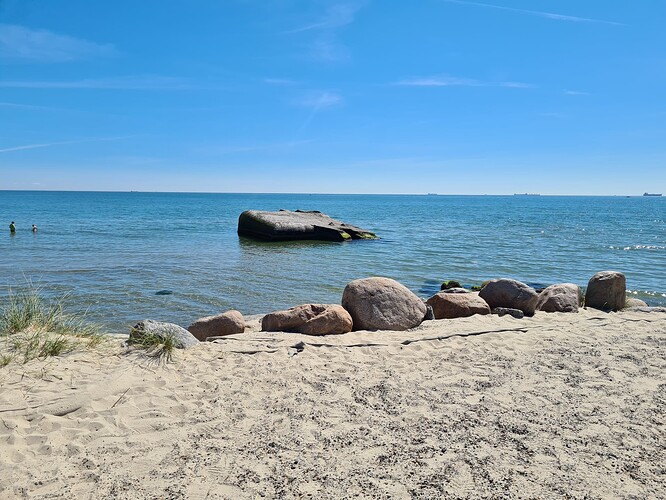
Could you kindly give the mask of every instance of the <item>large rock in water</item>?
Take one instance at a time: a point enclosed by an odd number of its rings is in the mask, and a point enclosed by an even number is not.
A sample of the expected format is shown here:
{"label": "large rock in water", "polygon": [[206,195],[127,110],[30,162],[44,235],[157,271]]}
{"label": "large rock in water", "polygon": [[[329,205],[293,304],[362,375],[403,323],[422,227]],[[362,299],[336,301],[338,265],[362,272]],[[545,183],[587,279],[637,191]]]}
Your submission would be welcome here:
{"label": "large rock in water", "polygon": [[625,307],[626,297],[626,279],[623,273],[615,271],[603,271],[595,274],[589,281],[585,297],[585,305],[596,309],[617,311]]}
{"label": "large rock in water", "polygon": [[432,307],[435,319],[449,319],[467,317],[477,314],[485,315],[490,314],[491,310],[487,303],[479,297],[477,293],[449,293],[451,290],[444,290],[437,293],[428,299],[426,303]]}
{"label": "large rock in water", "polygon": [[358,239],[377,239],[376,235],[369,231],[334,219],[318,211],[304,211],[298,210],[294,212],[285,210],[274,212],[250,210],[244,212],[239,216],[238,229],[238,235],[271,241],[304,240],[343,241]]}
{"label": "large rock in water", "polygon": [[175,324],[150,320],[143,320],[136,324],[131,330],[128,342],[129,344],[136,343],[140,343],[142,339],[148,336],[159,338],[162,342],[168,338],[174,339],[174,347],[182,349],[192,347],[199,344],[199,340],[188,331],[181,327]]}
{"label": "large rock in water", "polygon": [[405,286],[390,278],[372,277],[352,281],[345,287],[342,298],[342,305],[350,314],[353,320],[353,330],[405,330],[418,326],[424,320],[427,310],[425,303]]}
{"label": "large rock in water", "polygon": [[198,319],[186,329],[195,336],[199,341],[204,341],[209,337],[216,337],[230,335],[244,332],[245,326],[245,321],[242,314],[238,311],[232,310],[221,314]]}
{"label": "large rock in water", "polygon": [[294,332],[312,335],[341,334],[350,332],[352,328],[352,317],[342,306],[334,304],[305,304],[287,310],[274,312],[264,316],[262,320],[262,331],[275,331]]}
{"label": "large rock in water", "polygon": [[479,296],[487,302],[491,309],[499,307],[518,309],[528,316],[533,316],[538,298],[538,294],[535,290],[524,283],[511,279],[496,279],[488,282],[479,292]]}
{"label": "large rock in water", "polygon": [[547,312],[577,312],[582,303],[582,294],[579,286],[571,283],[566,283],[562,284],[557,284],[546,287],[539,295],[536,307],[536,310]]}

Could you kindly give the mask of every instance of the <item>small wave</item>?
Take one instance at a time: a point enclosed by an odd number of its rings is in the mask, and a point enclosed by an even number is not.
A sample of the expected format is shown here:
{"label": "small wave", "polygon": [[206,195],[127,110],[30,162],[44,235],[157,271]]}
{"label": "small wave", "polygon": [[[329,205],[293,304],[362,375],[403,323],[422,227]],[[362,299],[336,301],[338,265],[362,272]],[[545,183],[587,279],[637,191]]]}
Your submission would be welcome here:
{"label": "small wave", "polygon": [[666,250],[666,245],[644,245],[622,246],[618,246],[610,245],[608,249],[617,250],[622,250],[626,251],[635,250]]}

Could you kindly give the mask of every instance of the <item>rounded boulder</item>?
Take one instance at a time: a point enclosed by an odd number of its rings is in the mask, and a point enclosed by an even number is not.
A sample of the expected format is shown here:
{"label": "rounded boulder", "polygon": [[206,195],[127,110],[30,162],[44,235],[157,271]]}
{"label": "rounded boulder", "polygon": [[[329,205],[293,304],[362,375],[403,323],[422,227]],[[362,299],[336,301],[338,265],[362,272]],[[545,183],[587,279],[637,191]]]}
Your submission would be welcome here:
{"label": "rounded boulder", "polygon": [[477,314],[485,315],[490,314],[491,310],[487,303],[479,297],[477,293],[449,293],[449,289],[437,293],[428,299],[426,303],[432,307],[435,319],[450,319],[468,317]]}
{"label": "rounded boulder", "polygon": [[245,328],[245,321],[243,316],[238,310],[232,310],[221,314],[198,319],[186,329],[195,336],[198,340],[203,341],[210,337],[217,337],[240,333],[243,333]]}
{"label": "rounded boulder", "polygon": [[301,333],[311,335],[343,334],[352,331],[352,319],[349,313],[342,306],[334,304],[305,304],[287,310],[272,312],[262,318],[262,331],[277,331]]}
{"label": "rounded boulder", "polygon": [[615,271],[603,271],[595,274],[589,281],[585,297],[585,306],[603,310],[617,311],[625,308],[626,296],[626,279],[623,273]]}
{"label": "rounded boulder", "polygon": [[577,312],[582,303],[582,294],[579,286],[571,283],[565,283],[547,286],[539,295],[536,307],[536,310],[547,312]]}
{"label": "rounded boulder", "polygon": [[128,342],[129,344],[140,343],[147,337],[152,337],[158,339],[163,342],[170,338],[174,343],[174,347],[181,349],[189,348],[199,344],[199,340],[188,331],[176,324],[151,320],[142,320],[131,328]]}
{"label": "rounded boulder", "polygon": [[496,279],[488,282],[480,291],[479,296],[488,303],[491,309],[499,307],[509,308],[521,310],[527,316],[532,316],[535,310],[538,298],[537,292],[531,287],[526,284],[516,280],[510,279]]}
{"label": "rounded boulder", "polygon": [[423,301],[405,286],[390,278],[372,277],[352,281],[345,287],[342,298],[342,306],[351,314],[354,330],[389,330],[402,331],[418,326],[423,321],[427,311],[427,307]]}

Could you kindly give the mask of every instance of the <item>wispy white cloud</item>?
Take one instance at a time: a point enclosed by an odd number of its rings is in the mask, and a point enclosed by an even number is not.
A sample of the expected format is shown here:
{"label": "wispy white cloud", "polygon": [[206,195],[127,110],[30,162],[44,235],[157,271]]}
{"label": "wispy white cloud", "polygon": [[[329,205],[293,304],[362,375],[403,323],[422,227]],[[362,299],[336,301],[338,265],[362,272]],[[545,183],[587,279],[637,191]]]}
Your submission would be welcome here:
{"label": "wispy white cloud", "polygon": [[351,58],[350,52],[347,46],[339,42],[335,36],[326,36],[322,35],[311,43],[309,51],[309,56],[315,60],[325,62],[344,62],[350,60]]}
{"label": "wispy white cloud", "polygon": [[43,106],[29,105],[17,103],[4,102],[0,102],[0,108],[22,109],[29,110],[54,110],[58,108],[47,107]]}
{"label": "wispy white cloud", "polygon": [[474,6],[495,9],[530,15],[541,17],[553,20],[562,21],[582,23],[595,23],[619,26],[624,26],[624,24],[618,22],[596,19],[573,16],[541,11],[536,11],[496,5],[466,0],[442,0],[443,2]]}
{"label": "wispy white cloud", "polygon": [[300,146],[314,142],[311,140],[295,140],[289,141],[259,144],[236,145],[230,146],[218,145],[202,148],[198,148],[193,152],[206,154],[221,155],[254,152],[272,152],[287,151]]}
{"label": "wispy white cloud", "polygon": [[588,92],[571,90],[566,90],[563,92],[567,95],[576,96],[587,96],[592,95]]}
{"label": "wispy white cloud", "polygon": [[112,44],[100,44],[86,40],[45,30],[33,29],[18,25],[0,23],[0,59],[29,60],[27,61],[58,63],[91,58],[112,56],[118,52]]}
{"label": "wispy white cloud", "polygon": [[393,83],[392,85],[399,86],[422,87],[450,87],[454,86],[473,87],[498,87],[524,89],[536,88],[535,86],[527,83],[506,81],[500,82],[489,82],[466,78],[455,77],[446,75],[440,76],[420,77],[401,80]]}
{"label": "wispy white cloud", "polygon": [[67,145],[80,144],[94,142],[100,142],[122,140],[133,136],[122,136],[120,137],[90,138],[86,139],[45,143],[41,143],[24,145],[5,148],[0,149],[0,153],[5,153],[26,150],[45,148],[56,146]]}
{"label": "wispy white cloud", "polygon": [[320,111],[326,108],[335,107],[344,103],[344,98],[340,95],[334,92],[328,91],[323,91],[319,92],[310,92],[293,102],[297,105],[303,107],[311,108],[310,112],[298,130],[296,137],[300,137],[304,134]]}
{"label": "wispy white cloud", "polygon": [[312,108],[318,110],[335,106],[340,105],[344,103],[344,98],[337,93],[329,91],[321,91],[319,92],[309,92],[294,101],[295,104],[299,106]]}
{"label": "wispy white cloud", "polygon": [[357,13],[364,5],[366,1],[357,1],[355,2],[337,3],[328,7],[324,14],[314,22],[282,33],[288,35],[306,33],[313,33],[314,37],[309,43],[307,56],[311,59],[323,62],[344,62],[350,60],[350,51],[339,39],[338,33],[340,29],[351,24],[355,21]]}
{"label": "wispy white cloud", "polygon": [[339,28],[351,24],[354,20],[357,12],[362,5],[344,4],[337,4],[329,7],[320,19],[312,23],[290,30],[283,32],[286,34],[290,34],[316,30],[330,30]]}
{"label": "wispy white cloud", "polygon": [[194,88],[194,85],[190,82],[181,78],[157,76],[128,76],[122,77],[77,80],[67,81],[4,81],[0,80],[0,87],[7,88],[55,89],[99,89],[122,90],[185,90]]}
{"label": "wispy white cloud", "polygon": [[420,77],[397,81],[392,85],[403,86],[426,87],[467,86],[482,86],[482,83],[476,80],[471,79],[446,76],[437,76],[433,77]]}
{"label": "wispy white cloud", "polygon": [[263,82],[269,85],[282,86],[293,86],[298,84],[299,82],[296,81],[291,79],[283,78],[264,78]]}

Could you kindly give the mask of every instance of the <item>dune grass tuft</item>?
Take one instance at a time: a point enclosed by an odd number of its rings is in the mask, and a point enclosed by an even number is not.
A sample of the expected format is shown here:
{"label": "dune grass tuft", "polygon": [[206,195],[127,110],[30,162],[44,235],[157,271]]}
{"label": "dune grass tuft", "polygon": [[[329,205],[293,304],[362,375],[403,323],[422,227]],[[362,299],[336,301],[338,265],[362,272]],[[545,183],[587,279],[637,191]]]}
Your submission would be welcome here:
{"label": "dune grass tuft", "polygon": [[143,332],[135,332],[139,335],[132,335],[130,345],[140,349],[144,349],[147,355],[151,357],[156,358],[160,361],[171,362],[173,358],[176,347],[176,341],[172,335],[159,335]]}
{"label": "dune grass tuft", "polygon": [[14,360],[24,363],[37,358],[41,359],[51,356],[56,356],[79,350],[97,347],[104,339],[97,325],[86,322],[84,314],[66,314],[63,305],[65,297],[52,301],[46,301],[38,289],[30,285],[16,292],[10,290],[6,304],[0,310],[0,340],[4,340],[0,345],[0,357],[0,367],[6,366]]}

